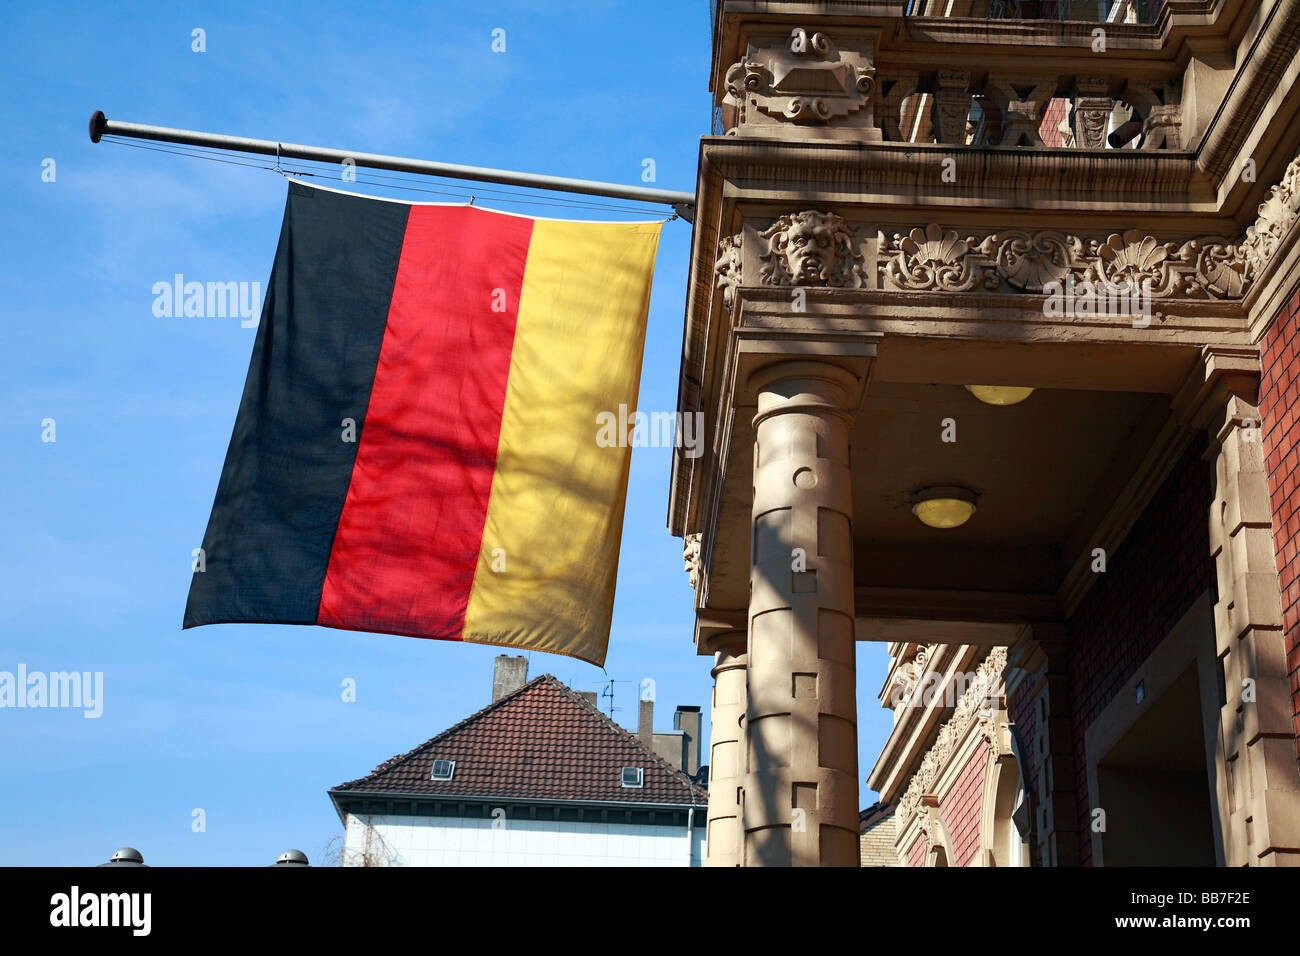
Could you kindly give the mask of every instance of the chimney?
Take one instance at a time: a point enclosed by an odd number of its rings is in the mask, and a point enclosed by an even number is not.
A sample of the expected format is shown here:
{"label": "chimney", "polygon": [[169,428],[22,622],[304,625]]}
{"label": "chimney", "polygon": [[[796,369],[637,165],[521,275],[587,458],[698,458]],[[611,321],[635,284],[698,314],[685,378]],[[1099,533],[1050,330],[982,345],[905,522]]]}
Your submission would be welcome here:
{"label": "chimney", "polygon": [[680,768],[693,778],[699,770],[701,754],[700,726],[701,722],[701,710],[699,706],[679,705],[675,711],[673,721],[674,729],[684,732],[684,765]]}
{"label": "chimney", "polygon": [[586,691],[584,692],[576,692],[578,696],[583,699],[594,708],[598,710],[598,699],[597,692],[593,691]]}
{"label": "chimney", "polygon": [[643,744],[653,749],[653,700],[641,700],[639,704],[639,718],[637,735]]}
{"label": "chimney", "polygon": [[500,655],[495,658],[492,691],[492,703],[521,688],[527,681],[527,659],[523,656]]}

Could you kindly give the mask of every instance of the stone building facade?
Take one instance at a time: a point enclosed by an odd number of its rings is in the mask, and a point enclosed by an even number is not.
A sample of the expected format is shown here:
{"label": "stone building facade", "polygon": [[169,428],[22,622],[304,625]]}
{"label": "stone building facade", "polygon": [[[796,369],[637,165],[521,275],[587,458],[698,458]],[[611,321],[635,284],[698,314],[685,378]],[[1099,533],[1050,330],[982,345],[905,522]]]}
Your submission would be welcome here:
{"label": "stone building facade", "polygon": [[[859,865],[861,779],[894,809],[897,858],[909,865],[1300,865],[1300,452],[1296,452],[1300,297],[1300,0],[1114,0],[1087,5],[949,0],[717,1],[713,21],[714,135],[702,138],[678,411],[702,414],[710,440],[702,456],[674,458],[667,523],[684,541],[694,592],[696,652],[714,658],[707,853],[708,865]],[[886,642],[892,666],[880,696],[895,724],[873,768],[857,763],[856,641]]]}

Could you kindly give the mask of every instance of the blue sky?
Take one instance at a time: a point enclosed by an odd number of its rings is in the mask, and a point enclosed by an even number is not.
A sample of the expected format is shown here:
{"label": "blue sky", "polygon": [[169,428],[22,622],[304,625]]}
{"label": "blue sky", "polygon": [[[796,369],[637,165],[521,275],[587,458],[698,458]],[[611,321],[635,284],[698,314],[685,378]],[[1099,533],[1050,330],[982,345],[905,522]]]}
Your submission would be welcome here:
{"label": "blue sky", "polygon": [[[234,318],[155,318],[151,287],[180,273],[195,281],[267,282],[283,209],[285,181],[271,172],[88,141],[86,119],[97,108],[114,119],[635,184],[651,157],[662,188],[693,189],[699,138],[710,125],[708,6],[706,1],[486,3],[475,4],[223,4],[5,5],[0,21],[6,92],[0,114],[10,146],[4,153],[6,227],[0,235],[6,343],[0,350],[0,490],[5,532],[0,538],[0,671],[101,671],[104,676],[103,715],[86,720],[78,710],[0,709],[0,864],[71,865],[102,862],[120,844],[135,845],[156,865],[264,865],[290,845],[316,859],[341,827],[325,792],[430,737],[488,703],[494,648],[304,627],[226,625],[181,631],[192,550],[201,542],[237,407],[255,331]],[[661,730],[677,704],[709,705],[709,660],[693,654],[691,598],[678,541],[666,533],[669,450],[634,450],[608,671],[616,683],[619,722],[634,726],[637,684],[655,679]],[[652,298],[640,408],[675,409],[690,228],[680,221],[665,225]],[[875,699],[887,663],[882,646],[860,644],[859,691],[863,775],[889,730]],[[548,671],[580,690],[600,690],[608,678],[599,668],[566,658],[532,654],[530,677]],[[630,216],[509,204],[498,208],[538,215],[626,219]],[[428,202],[440,197],[358,186],[360,191]],[[356,681],[357,701],[344,703],[340,684]],[[506,52],[490,50],[496,28],[505,29]],[[205,30],[206,52],[191,51],[195,28]],[[54,419],[56,442],[41,441],[44,419]],[[206,831],[191,828],[196,807],[205,812]],[[42,181],[46,159],[54,160],[54,182]]]}

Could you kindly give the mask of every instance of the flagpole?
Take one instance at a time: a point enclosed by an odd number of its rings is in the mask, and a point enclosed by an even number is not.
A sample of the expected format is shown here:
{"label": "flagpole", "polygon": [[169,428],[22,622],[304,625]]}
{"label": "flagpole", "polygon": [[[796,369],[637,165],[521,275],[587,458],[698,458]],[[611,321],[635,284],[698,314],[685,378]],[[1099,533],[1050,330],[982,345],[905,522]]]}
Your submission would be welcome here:
{"label": "flagpole", "polygon": [[361,167],[582,194],[668,205],[684,219],[693,221],[695,194],[687,192],[438,162],[402,157],[312,146],[109,120],[101,110],[90,116],[89,131],[91,142],[98,143],[103,135],[109,135],[294,159],[332,163],[350,163]]}

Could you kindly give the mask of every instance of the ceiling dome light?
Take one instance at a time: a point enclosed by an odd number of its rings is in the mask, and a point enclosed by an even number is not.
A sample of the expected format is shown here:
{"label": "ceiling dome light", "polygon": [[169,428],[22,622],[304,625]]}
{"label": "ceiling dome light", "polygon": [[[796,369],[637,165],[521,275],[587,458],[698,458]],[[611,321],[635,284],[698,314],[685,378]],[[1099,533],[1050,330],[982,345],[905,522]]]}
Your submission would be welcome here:
{"label": "ceiling dome light", "polygon": [[990,405],[1001,406],[1015,405],[1023,401],[1033,393],[1034,388],[1028,387],[977,385],[967,385],[966,388],[980,401]]}
{"label": "ceiling dome light", "polygon": [[968,489],[954,486],[937,486],[920,489],[913,496],[912,511],[921,522],[931,528],[942,529],[956,528],[966,523],[976,511],[976,494]]}

